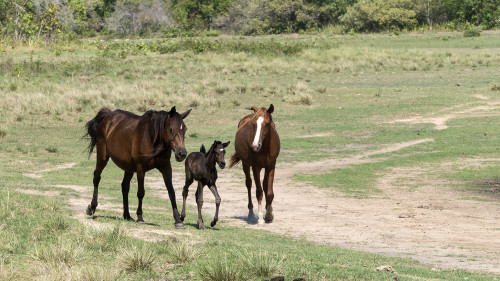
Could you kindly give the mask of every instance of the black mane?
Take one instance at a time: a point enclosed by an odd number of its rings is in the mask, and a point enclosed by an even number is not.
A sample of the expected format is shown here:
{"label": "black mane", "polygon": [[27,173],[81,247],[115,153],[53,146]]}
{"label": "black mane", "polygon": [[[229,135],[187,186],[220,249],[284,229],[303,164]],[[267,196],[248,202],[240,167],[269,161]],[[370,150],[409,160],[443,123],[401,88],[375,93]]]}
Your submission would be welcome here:
{"label": "black mane", "polygon": [[163,110],[159,111],[150,110],[146,112],[142,116],[149,119],[149,125],[151,141],[153,145],[154,149],[154,155],[158,155],[165,147],[164,137],[166,120],[169,116],[169,112]]}

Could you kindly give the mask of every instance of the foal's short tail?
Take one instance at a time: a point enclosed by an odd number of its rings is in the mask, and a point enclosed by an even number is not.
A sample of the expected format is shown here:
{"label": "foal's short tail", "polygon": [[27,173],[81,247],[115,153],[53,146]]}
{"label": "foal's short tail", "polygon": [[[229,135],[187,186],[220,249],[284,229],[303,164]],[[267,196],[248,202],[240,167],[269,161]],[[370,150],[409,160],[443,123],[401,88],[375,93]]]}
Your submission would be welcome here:
{"label": "foal's short tail", "polygon": [[231,168],[238,164],[241,160],[237,155],[236,152],[230,157],[229,162],[229,168]]}
{"label": "foal's short tail", "polygon": [[82,138],[89,136],[90,138],[90,143],[88,147],[89,153],[89,158],[91,154],[92,153],[97,141],[97,129],[101,121],[108,116],[111,112],[111,110],[107,108],[102,108],[93,119],[87,122],[85,126],[87,132]]}

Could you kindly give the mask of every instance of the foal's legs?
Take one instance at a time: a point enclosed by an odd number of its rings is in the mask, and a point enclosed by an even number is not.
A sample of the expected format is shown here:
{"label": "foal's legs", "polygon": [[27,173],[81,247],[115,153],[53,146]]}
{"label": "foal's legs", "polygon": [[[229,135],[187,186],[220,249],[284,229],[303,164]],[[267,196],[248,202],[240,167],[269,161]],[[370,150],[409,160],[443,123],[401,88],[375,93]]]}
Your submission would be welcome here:
{"label": "foal's legs", "polygon": [[201,210],[203,205],[203,185],[199,180],[197,190],[195,194],[198,210],[198,226],[200,230],[204,230],[205,229],[203,219],[201,214]]}
{"label": "foal's legs", "polygon": [[183,187],[183,191],[182,196],[183,194],[183,205],[181,214],[180,219],[183,222],[186,215],[185,213],[186,201],[188,194],[189,190],[189,186],[193,183],[193,178],[191,172],[188,170],[186,170],[186,175],[185,186]]}
{"label": "foal's legs", "polygon": [[128,172],[126,171],[121,185],[122,189],[123,203],[123,216],[125,220],[133,220],[130,215],[129,210],[128,196],[130,188],[130,182],[132,178],[134,173],[132,172]]}
{"label": "foal's legs", "polygon": [[137,223],[144,223],[144,221],[142,215],[143,214],[142,209],[142,204],[143,198],[145,194],[144,183],[145,173],[141,171],[137,171],[138,190],[137,193],[138,200],[137,217]]}
{"label": "foal's legs", "polygon": [[256,166],[252,167],[253,174],[256,187],[256,195],[258,202],[258,224],[263,224],[264,222],[263,218],[262,205],[263,192],[262,187],[260,180],[260,176],[261,168],[256,168]]}
{"label": "foal's legs", "polygon": [[253,210],[252,197],[251,193],[252,181],[250,174],[250,166],[244,163],[243,164],[243,169],[245,176],[246,179],[245,182],[247,188],[248,194],[248,208],[249,210],[248,219],[253,219],[255,216]]}
{"label": "foal's legs", "polygon": [[268,222],[272,222],[274,217],[273,213],[272,212],[272,202],[274,198],[273,185],[275,168],[274,167],[267,168],[265,169],[265,173],[263,182],[264,190],[266,198],[266,209],[265,220]]}
{"label": "foal's legs", "polygon": [[216,211],[214,219],[211,223],[211,227],[215,226],[217,221],[218,221],[218,216],[219,208],[221,201],[221,199],[218,193],[217,188],[214,183],[214,185],[209,187],[209,188],[214,196],[215,197],[216,207]]}
{"label": "foal's legs", "polygon": [[98,186],[101,179],[101,174],[107,163],[110,157],[107,155],[106,148],[104,141],[98,139],[97,145],[97,149],[96,168],[94,172],[93,182],[94,188],[91,204],[87,206],[86,214],[90,216],[94,214],[98,203],[97,199],[98,197]]}

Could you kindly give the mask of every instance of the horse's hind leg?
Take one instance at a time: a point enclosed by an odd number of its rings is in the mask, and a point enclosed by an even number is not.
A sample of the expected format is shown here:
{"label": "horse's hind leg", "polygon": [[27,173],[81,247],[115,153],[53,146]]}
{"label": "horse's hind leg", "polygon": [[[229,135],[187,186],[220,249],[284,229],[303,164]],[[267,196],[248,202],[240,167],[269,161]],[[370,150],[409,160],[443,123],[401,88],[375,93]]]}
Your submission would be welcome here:
{"label": "horse's hind leg", "polygon": [[185,212],[186,202],[189,190],[189,186],[193,183],[193,177],[191,173],[187,168],[186,171],[186,176],[185,185],[184,185],[182,194],[183,196],[183,205],[181,214],[180,219],[183,222],[186,215]]}
{"label": "horse's hind leg", "polygon": [[91,204],[87,206],[86,214],[90,216],[94,214],[98,204],[98,186],[100,182],[101,178],[101,174],[103,170],[106,166],[109,159],[109,157],[106,152],[106,147],[104,141],[98,139],[97,144],[97,149],[96,168],[94,172],[93,181],[94,189]]}
{"label": "horse's hind leg", "polygon": [[253,211],[252,196],[251,192],[252,184],[252,180],[250,174],[250,166],[244,163],[243,164],[243,169],[245,176],[245,183],[247,188],[248,194],[248,208],[249,210],[248,219],[254,219],[255,215]]}
{"label": "horse's hind leg", "polygon": [[195,193],[198,210],[198,226],[200,230],[204,230],[205,229],[203,219],[201,214],[201,210],[203,205],[203,184],[200,182],[198,182],[198,187],[196,193]]}
{"label": "horse's hind leg", "polygon": [[142,209],[142,204],[143,198],[145,194],[144,183],[145,173],[143,172],[137,171],[138,190],[137,193],[138,200],[137,217],[137,223],[144,223],[144,222],[142,214],[143,214]]}
{"label": "horse's hind leg", "polygon": [[256,187],[256,195],[258,203],[258,213],[257,217],[258,221],[258,224],[264,224],[262,207],[263,191],[262,186],[260,180],[260,176],[261,168],[252,167],[253,174]]}
{"label": "horse's hind leg", "polygon": [[209,188],[214,196],[215,197],[216,207],[216,212],[214,218],[214,219],[211,223],[211,227],[214,227],[216,224],[218,220],[219,207],[221,202],[221,199],[218,193],[217,188],[214,184],[213,186],[210,186]]}
{"label": "horse's hind leg", "polygon": [[125,220],[132,220],[131,215],[130,217],[129,209],[128,196],[130,188],[130,182],[132,178],[134,173],[132,172],[128,172],[126,171],[121,185],[122,189],[123,203],[123,208],[124,208],[123,212],[123,216]]}

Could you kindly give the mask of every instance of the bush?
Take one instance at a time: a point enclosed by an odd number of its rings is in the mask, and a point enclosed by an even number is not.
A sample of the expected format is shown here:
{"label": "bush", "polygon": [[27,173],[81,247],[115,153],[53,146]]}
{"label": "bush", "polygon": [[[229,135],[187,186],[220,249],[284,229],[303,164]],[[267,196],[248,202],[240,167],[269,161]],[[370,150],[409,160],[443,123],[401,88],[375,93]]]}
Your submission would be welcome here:
{"label": "bush", "polygon": [[119,0],[116,4],[114,13],[106,19],[106,26],[109,30],[122,35],[136,34],[140,35],[159,31],[163,27],[171,25],[170,19],[167,15],[165,7],[160,0],[141,1],[129,0]]}
{"label": "bush", "polygon": [[482,31],[478,28],[473,26],[471,27],[470,27],[464,32],[463,36],[466,37],[479,37],[481,32]]}
{"label": "bush", "polygon": [[348,8],[346,13],[339,19],[345,26],[346,30],[353,30],[357,32],[373,32],[385,30],[401,30],[414,28],[417,24],[417,19],[416,4],[410,0],[369,0],[365,1],[361,1],[354,5]]}
{"label": "bush", "polygon": [[331,11],[325,6],[300,0],[245,0],[236,2],[229,9],[227,14],[219,17],[214,21],[213,26],[226,32],[248,35],[271,34],[287,33],[305,31],[325,26],[331,21]]}

